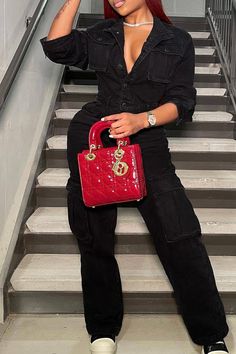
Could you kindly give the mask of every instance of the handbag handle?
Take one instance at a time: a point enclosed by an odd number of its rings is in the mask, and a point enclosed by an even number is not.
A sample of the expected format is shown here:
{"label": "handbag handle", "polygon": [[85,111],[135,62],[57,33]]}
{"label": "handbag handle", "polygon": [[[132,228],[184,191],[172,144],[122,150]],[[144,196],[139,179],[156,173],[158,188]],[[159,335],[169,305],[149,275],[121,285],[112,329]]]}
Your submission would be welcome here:
{"label": "handbag handle", "polygon": [[[102,131],[110,127],[112,123],[112,121],[97,121],[99,122],[95,122],[91,127],[89,133],[89,145],[90,147],[94,145],[95,150],[98,146],[103,148],[103,144],[100,135]],[[122,137],[124,138],[120,138],[116,139],[116,140],[117,145],[121,144],[120,143],[124,145],[129,145],[130,143],[130,138],[128,137]]]}

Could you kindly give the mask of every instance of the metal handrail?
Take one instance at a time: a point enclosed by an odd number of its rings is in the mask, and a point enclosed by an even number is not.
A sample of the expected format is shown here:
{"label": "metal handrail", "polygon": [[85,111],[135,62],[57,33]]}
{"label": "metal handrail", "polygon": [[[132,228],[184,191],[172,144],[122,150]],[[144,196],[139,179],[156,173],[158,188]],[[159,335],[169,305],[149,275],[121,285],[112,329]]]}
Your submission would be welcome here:
{"label": "metal handrail", "polygon": [[206,13],[212,32],[218,51],[220,59],[222,65],[222,69],[225,77],[227,86],[234,110],[236,113],[236,0],[207,0]]}
{"label": "metal handrail", "polygon": [[50,0],[40,0],[40,1],[33,15],[28,23],[28,26],[13,57],[3,78],[0,84],[0,110],[1,110],[6,100],[8,94],[16,76],[20,67],[22,63],[33,36],[38,26],[42,16],[46,7]]}

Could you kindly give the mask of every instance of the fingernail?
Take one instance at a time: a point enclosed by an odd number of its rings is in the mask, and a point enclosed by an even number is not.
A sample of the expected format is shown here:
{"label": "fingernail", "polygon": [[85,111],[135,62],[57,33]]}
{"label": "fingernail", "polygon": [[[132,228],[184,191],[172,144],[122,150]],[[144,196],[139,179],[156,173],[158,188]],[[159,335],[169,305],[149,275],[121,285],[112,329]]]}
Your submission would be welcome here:
{"label": "fingernail", "polygon": [[102,121],[104,121],[104,118],[101,118]]}
{"label": "fingernail", "polygon": [[113,138],[113,135],[109,135],[109,137]]}

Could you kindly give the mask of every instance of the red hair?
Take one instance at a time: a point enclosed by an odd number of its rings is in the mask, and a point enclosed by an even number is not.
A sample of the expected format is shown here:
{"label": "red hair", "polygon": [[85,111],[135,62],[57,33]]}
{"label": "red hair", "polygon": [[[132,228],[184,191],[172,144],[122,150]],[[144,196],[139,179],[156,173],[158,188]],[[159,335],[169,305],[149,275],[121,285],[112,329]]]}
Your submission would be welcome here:
{"label": "red hair", "polygon": [[[146,0],[146,3],[153,16],[157,16],[158,17],[163,21],[170,24],[172,23],[165,13],[164,8],[163,10],[162,0]],[[105,19],[112,18],[118,19],[118,18],[122,17],[113,9],[108,0],[104,0],[104,15]]]}

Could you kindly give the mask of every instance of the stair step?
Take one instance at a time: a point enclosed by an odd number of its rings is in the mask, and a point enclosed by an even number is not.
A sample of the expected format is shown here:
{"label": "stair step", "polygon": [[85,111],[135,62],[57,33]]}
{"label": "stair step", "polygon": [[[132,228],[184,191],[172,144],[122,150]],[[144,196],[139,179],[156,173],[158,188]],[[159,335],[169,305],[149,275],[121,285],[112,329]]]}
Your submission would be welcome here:
{"label": "stair step", "polygon": [[[207,20],[206,17],[197,17],[193,16],[189,17],[183,16],[170,16],[170,18],[173,24],[180,27],[185,29],[190,26],[191,28],[189,31],[200,31],[198,30],[204,31],[209,30],[209,25]],[[103,20],[105,16],[101,13],[81,13],[79,17],[77,22],[76,27],[82,28],[86,28],[91,25],[99,22]],[[197,29],[192,29],[193,26]]]}
{"label": "stair step", "polygon": [[202,55],[200,54],[196,54],[195,59],[195,66],[209,65],[214,64],[219,64],[220,62],[219,56],[218,56],[216,52],[212,55],[208,55],[203,53]]}
{"label": "stair step", "polygon": [[[192,38],[197,39],[209,39],[211,35],[212,34],[208,31],[188,31],[189,35],[190,34]],[[78,29],[82,30],[86,30],[86,28],[85,27],[81,27]]]}
{"label": "stair step", "polygon": [[201,138],[179,138],[171,137],[169,138],[168,138],[170,149],[170,151],[180,152],[189,152],[193,151],[204,152],[235,152],[236,150],[236,141],[233,139],[225,139],[207,138],[209,139]]}
{"label": "stair step", "polygon": [[193,122],[215,122],[213,123],[220,122],[231,122],[233,118],[233,116],[232,114],[227,112],[213,111],[195,111],[193,115]]}
{"label": "stair step", "polygon": [[[89,101],[93,101],[97,98],[95,94],[91,92],[59,92],[58,99],[58,108],[78,108],[76,107],[82,108],[83,105]],[[218,95],[211,95],[209,91],[209,95],[197,95],[197,101],[196,110],[205,111],[212,111],[216,110],[221,111],[226,111],[229,103],[229,97],[226,95],[216,96]]]}
{"label": "stair step", "polygon": [[[81,292],[80,255],[56,254],[27,254],[22,260],[14,272],[11,278],[11,285],[15,291],[55,291],[59,292],[68,291],[72,291]],[[137,255],[133,255],[129,258],[125,255],[117,255],[117,259],[122,277],[123,288],[124,292],[150,291],[157,292],[166,291],[170,292],[172,289],[157,257],[143,255],[143,257]],[[223,283],[226,288],[227,284],[226,279],[222,279]]]}
{"label": "stair step", "polygon": [[[93,100],[94,101],[98,93],[98,86],[96,85],[86,84],[82,85],[78,84],[74,85],[66,84],[62,86],[63,91],[60,92],[59,97],[60,104],[60,108],[73,108],[78,107],[78,103],[80,103],[82,108],[83,103]],[[196,87],[197,93],[197,103],[196,110],[213,110],[212,104],[214,106],[214,110],[226,110],[229,98],[226,94],[227,90],[224,88],[214,87],[214,83],[209,87],[209,83],[205,85],[202,82],[200,86],[204,87]],[[216,84],[219,86],[219,83]]]}
{"label": "stair step", "polygon": [[171,20],[174,25],[184,29],[187,31],[209,31],[209,24],[206,19],[205,17],[182,17],[170,16]]}
{"label": "stair step", "polygon": [[[36,234],[48,234],[52,233],[57,235],[64,234],[70,234],[71,232],[68,221],[68,212],[67,207],[38,207],[26,222],[26,227],[25,234],[35,233]],[[222,208],[194,208],[194,210],[199,219],[202,230],[202,234],[207,235],[207,234],[222,235],[232,235],[236,237],[236,209]],[[117,225],[115,231],[117,235],[137,235],[150,234],[143,219],[137,208],[117,207]]]}
{"label": "stair step", "polygon": [[[70,85],[64,84],[63,86],[63,90],[67,93],[72,93],[91,94],[97,94],[98,90],[98,89],[97,85]],[[226,89],[224,88],[212,88],[208,87],[206,88],[196,88],[198,97],[199,96],[224,96],[226,93]]]}
{"label": "stair step", "polygon": [[[196,136],[192,137],[187,136],[188,132],[177,131],[178,134],[175,133],[176,131],[173,126],[173,132],[169,129],[168,133],[174,136],[168,136],[168,146],[172,156],[172,161],[177,169],[198,170],[236,170],[236,141],[232,138],[221,138],[209,137],[203,138],[200,130],[195,132]],[[67,135],[55,135],[47,140],[46,158],[48,167],[52,167],[63,168],[68,167],[66,156],[67,142]],[[210,130],[208,134],[215,135],[219,133]],[[227,133],[227,127],[224,126],[225,134]],[[220,124],[230,124],[230,122],[226,123],[221,122]],[[216,123],[210,122],[209,126]],[[211,129],[208,125],[207,130]],[[191,130],[191,126],[189,126],[189,130]],[[228,130],[228,134],[230,134],[229,129]],[[198,124],[203,124],[199,122]]]}
{"label": "stair step", "polygon": [[[69,254],[80,253],[75,235],[71,231],[68,220],[68,205],[60,207],[45,207],[47,206],[38,207],[26,222],[26,227],[24,233],[24,237],[25,253],[45,253],[62,254],[67,253]],[[228,255],[232,256],[236,255],[236,208],[223,208],[220,202],[221,208],[204,208],[195,207],[194,210],[199,220],[201,227],[203,240],[209,255]],[[156,253],[153,240],[137,207],[117,206],[117,222],[115,230],[116,237],[115,250],[115,254],[152,254]]]}
{"label": "stair step", "polygon": [[206,31],[192,31],[188,33],[190,34],[192,38],[197,39],[209,39],[211,35],[211,33]]}
{"label": "stair step", "polygon": [[196,67],[195,68],[195,74],[210,75],[219,75],[221,73],[221,69],[218,67],[202,67],[198,66]]}
{"label": "stair step", "polygon": [[[193,117],[193,122],[229,122],[232,120],[233,116],[232,114],[227,112],[222,111],[195,111]],[[82,109],[76,108],[78,109],[64,109],[60,108],[62,109],[56,109],[55,112],[55,119],[71,120],[77,112],[78,112]]]}
{"label": "stair step", "polygon": [[[226,170],[180,170],[176,169],[176,173],[181,180],[185,188],[190,189],[196,189],[200,190],[209,189],[231,189],[231,191],[236,190],[236,171]],[[48,168],[38,175],[37,180],[38,184],[42,187],[56,186],[61,187],[65,186],[66,182],[69,177],[69,169],[57,168]]]}
{"label": "stair step", "polygon": [[64,92],[69,93],[75,93],[92,94],[97,94],[98,92],[98,86],[96,85],[73,85],[63,84],[62,87],[64,91]]}
{"label": "stair step", "polygon": [[[202,138],[184,138],[168,137],[168,140],[170,151],[177,152],[203,152],[201,153],[208,152],[225,152],[236,153],[236,140],[232,139]],[[67,150],[67,139],[66,135],[56,135],[58,136],[53,136],[47,139],[47,145],[49,149]]]}
{"label": "stair step", "polygon": [[216,54],[216,48],[214,47],[195,47],[195,55],[199,55],[197,56],[202,55],[200,56],[204,55],[211,56],[215,54]]}
{"label": "stair step", "polygon": [[[80,254],[26,254],[12,274],[10,281],[14,291],[47,292],[81,292]],[[125,293],[143,293],[143,296],[148,293],[152,293],[173,292],[173,289],[166,275],[157,255],[138,255],[131,254],[127,255],[116,255],[116,259],[119,267],[122,280],[122,288]],[[219,292],[225,292],[232,293],[236,291],[236,256],[209,256],[214,271],[217,285]]]}
{"label": "stair step", "polygon": [[77,109],[72,108],[71,110],[70,108],[66,109],[60,108],[55,110],[55,119],[67,119],[71,120],[76,113],[82,109],[80,108],[75,108]]}
{"label": "stair step", "polygon": [[[215,88],[219,87],[221,88],[226,87],[225,79],[223,75],[219,66],[215,66],[211,65],[209,66],[205,66],[199,63],[199,65],[195,65],[195,69],[194,86],[206,88],[208,87]],[[83,86],[87,85],[91,86],[92,85],[97,85],[97,78],[96,74],[94,70],[87,70],[82,73],[81,71],[71,69],[66,71],[65,81],[67,85],[83,85]]]}
{"label": "stair step", "polygon": [[[11,286],[8,293],[9,297],[10,313],[16,313],[84,313],[82,288],[81,279],[81,269],[80,254],[26,254],[13,273],[10,280]],[[170,282],[165,272],[157,254],[142,255],[128,254],[129,255],[117,254],[116,259],[119,267],[122,284],[122,288],[124,304],[124,313],[180,313],[176,305],[175,296]],[[236,313],[235,302],[236,280],[236,256],[208,256],[214,272],[217,287],[220,293],[226,313]]]}
{"label": "stair step", "polygon": [[206,87],[208,88],[196,88],[197,92],[197,95],[202,96],[223,96],[225,95],[227,90],[224,88],[212,88]]}

